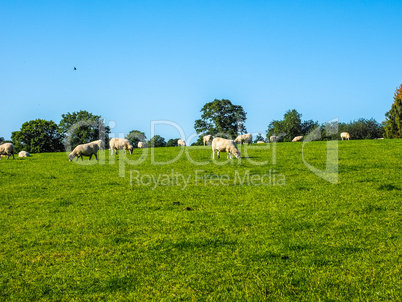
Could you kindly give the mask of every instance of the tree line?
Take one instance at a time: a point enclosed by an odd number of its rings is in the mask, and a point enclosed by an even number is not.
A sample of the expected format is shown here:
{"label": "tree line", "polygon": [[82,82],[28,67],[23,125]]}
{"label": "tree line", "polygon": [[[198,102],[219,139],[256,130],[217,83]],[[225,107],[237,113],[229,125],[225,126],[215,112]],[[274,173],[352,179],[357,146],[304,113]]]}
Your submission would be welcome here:
{"label": "tree line", "polygon": [[[269,137],[273,135],[278,136],[280,141],[288,142],[298,135],[306,136],[314,130],[315,140],[330,140],[339,139],[339,132],[349,132],[352,139],[401,138],[402,122],[402,83],[394,92],[394,101],[389,111],[385,113],[385,122],[379,123],[373,119],[366,119],[362,118],[348,123],[327,123],[320,125],[317,121],[309,120],[302,120],[302,114],[293,109],[286,112],[281,120],[273,120],[269,124],[264,137],[261,133],[254,135],[254,142],[261,141],[269,141]],[[71,113],[63,114],[59,125],[54,122],[41,119],[32,120],[24,123],[19,131],[12,132],[11,141],[17,150],[24,150],[32,153],[64,151],[73,148],[77,145],[100,139],[103,139],[108,147],[110,128],[104,124],[104,121],[100,115],[95,115],[86,111],[80,111]],[[194,126],[199,138],[193,145],[203,145],[203,136],[212,135],[234,139],[238,135],[247,133],[245,123],[247,114],[241,105],[234,105],[230,100],[224,99],[220,100],[216,99],[206,104],[201,108],[201,118],[195,121]],[[153,147],[177,146],[177,138],[166,141],[162,136],[156,134],[149,141],[143,131],[133,129],[126,137],[135,148],[141,141]],[[0,137],[0,144],[6,142],[3,137]],[[320,131],[318,136],[316,130],[319,126]]]}

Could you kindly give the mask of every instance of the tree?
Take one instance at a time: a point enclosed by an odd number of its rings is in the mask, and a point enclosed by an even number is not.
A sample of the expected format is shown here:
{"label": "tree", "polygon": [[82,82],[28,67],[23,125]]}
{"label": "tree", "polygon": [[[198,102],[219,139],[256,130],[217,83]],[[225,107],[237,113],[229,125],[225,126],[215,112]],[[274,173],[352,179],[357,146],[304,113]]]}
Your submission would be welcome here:
{"label": "tree", "polygon": [[178,146],[178,142],[179,138],[174,138],[176,139],[169,139],[166,145],[166,147],[174,147]]}
{"label": "tree", "polygon": [[[356,121],[351,122],[347,125],[347,129],[346,132],[350,132],[349,133],[352,139],[372,139],[376,138],[383,137],[384,133],[384,129],[383,126],[373,119],[368,120],[361,118]],[[339,131],[342,132],[344,131]]]}
{"label": "tree", "polygon": [[135,147],[137,147],[139,142],[141,142],[145,143],[146,141],[146,137],[145,133],[138,130],[132,130],[126,137],[127,140]]}
{"label": "tree", "polygon": [[261,133],[258,133],[255,138],[254,141],[254,143],[257,143],[259,141],[265,141],[265,140]]}
{"label": "tree", "polygon": [[197,134],[209,135],[207,134],[222,136],[220,137],[234,138],[240,134],[246,133],[246,129],[244,124],[246,119],[246,113],[242,107],[238,105],[233,105],[230,100],[223,99],[221,100],[215,99],[215,100],[204,105],[200,112],[202,112],[201,119],[196,120],[194,126]]}
{"label": "tree", "polygon": [[1,144],[5,141],[4,138],[5,137],[0,137],[0,144]]}
{"label": "tree", "polygon": [[267,139],[272,135],[281,136],[280,140],[287,142],[291,142],[294,137],[307,134],[311,131],[318,126],[318,122],[315,122],[311,120],[306,121],[302,121],[301,118],[302,114],[298,113],[295,109],[289,110],[284,114],[284,120],[274,120],[268,125],[267,134]]}
{"label": "tree", "polygon": [[103,118],[102,120],[101,116],[95,115],[86,111],[77,112],[62,114],[62,118],[59,124],[59,131],[63,139],[63,143],[71,148],[75,147],[79,144],[87,143],[93,141],[101,139],[107,144],[109,140],[110,128],[104,125]]}
{"label": "tree", "polygon": [[166,145],[165,139],[159,135],[156,135],[150,139],[149,143],[148,143],[150,147],[165,147]]}
{"label": "tree", "polygon": [[63,149],[62,138],[58,130],[57,124],[52,121],[48,121],[40,119],[36,119],[24,123],[19,131],[13,132],[11,138],[14,145],[17,150],[24,150],[31,153],[50,152],[62,151]]}
{"label": "tree", "polygon": [[402,83],[396,90],[394,96],[394,102],[391,107],[391,109],[385,114],[386,120],[382,123],[384,124],[385,136],[388,138],[401,138],[402,126]]}

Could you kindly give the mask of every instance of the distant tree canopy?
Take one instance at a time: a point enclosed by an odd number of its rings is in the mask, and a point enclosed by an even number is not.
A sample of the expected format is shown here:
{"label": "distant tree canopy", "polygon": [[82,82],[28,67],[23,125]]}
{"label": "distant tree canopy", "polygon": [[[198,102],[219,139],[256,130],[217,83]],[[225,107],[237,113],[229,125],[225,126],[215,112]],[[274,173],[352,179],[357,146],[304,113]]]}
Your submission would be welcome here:
{"label": "distant tree canopy", "polygon": [[104,125],[103,118],[102,120],[101,116],[95,115],[86,111],[77,112],[62,114],[62,118],[59,124],[59,131],[64,143],[71,148],[73,148],[79,144],[87,143],[93,141],[101,139],[107,144],[109,140],[110,128]]}
{"label": "distant tree canopy", "polygon": [[150,140],[148,144],[151,147],[164,147],[166,146],[166,142],[164,138],[159,135],[154,135]]}
{"label": "distant tree canopy", "polygon": [[396,90],[394,96],[394,102],[391,107],[391,109],[385,114],[386,120],[382,123],[384,124],[385,136],[388,138],[401,138],[402,126],[402,83]]}
{"label": "distant tree canopy", "polygon": [[178,142],[179,138],[174,138],[176,139],[169,139],[166,145],[166,147],[174,147],[178,146]]}
{"label": "distant tree canopy", "polygon": [[303,121],[301,119],[302,114],[298,113],[295,109],[289,110],[284,114],[284,120],[274,120],[268,125],[267,134],[268,140],[271,135],[281,136],[280,141],[290,142],[294,137],[307,134],[311,131],[318,126],[318,122],[315,122],[311,120]]}
{"label": "distant tree canopy", "polygon": [[137,147],[139,142],[141,142],[145,143],[147,138],[146,137],[145,133],[138,130],[132,130],[126,137],[127,140],[135,147]]}
{"label": "distant tree canopy", "polygon": [[263,134],[259,133],[255,136],[254,143],[257,143],[259,141],[265,141],[265,138],[261,135]]}
{"label": "distant tree canopy", "polygon": [[[325,124],[321,126],[322,132],[322,140],[340,140],[340,133],[344,132],[348,132],[352,140],[359,139],[372,139],[379,138],[383,137],[384,133],[384,129],[382,125],[373,119],[367,119],[362,118],[348,123],[338,122],[336,126],[337,126],[335,130],[330,134],[326,134]],[[334,122],[332,126],[335,126]]]}
{"label": "distant tree canopy", "polygon": [[41,119],[36,119],[24,123],[19,131],[13,132],[11,138],[13,143],[15,147],[18,151],[24,150],[31,153],[50,152],[62,151],[64,149],[61,140],[61,136],[58,130],[57,124],[52,121],[48,121]]}
{"label": "distant tree canopy", "polygon": [[0,137],[0,144],[1,144],[5,141],[4,138],[5,137]]}
{"label": "distant tree canopy", "polygon": [[194,126],[197,134],[208,135],[208,134],[221,136],[222,137],[235,138],[238,134],[242,134],[246,132],[246,129],[244,124],[246,120],[246,113],[242,107],[238,105],[233,105],[230,100],[223,99],[221,100],[216,99],[212,102],[206,103],[201,110],[202,114],[200,119],[196,120]]}

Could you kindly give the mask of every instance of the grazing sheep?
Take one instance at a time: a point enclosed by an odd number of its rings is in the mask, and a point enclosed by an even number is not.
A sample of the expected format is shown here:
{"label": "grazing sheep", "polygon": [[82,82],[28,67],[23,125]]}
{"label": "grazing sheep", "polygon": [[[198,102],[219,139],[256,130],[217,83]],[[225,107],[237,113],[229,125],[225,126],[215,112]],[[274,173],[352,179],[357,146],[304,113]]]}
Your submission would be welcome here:
{"label": "grazing sheep", "polygon": [[13,157],[13,159],[15,159],[14,155],[15,149],[14,151],[14,147],[12,143],[5,143],[1,145],[0,146],[0,161],[1,159],[1,155],[6,156],[7,156],[7,161],[9,158],[11,154]]}
{"label": "grazing sheep", "polygon": [[81,156],[82,161],[83,160],[83,156],[89,156],[89,160],[91,159],[92,155],[94,155],[97,161],[97,153],[99,149],[99,147],[98,143],[94,142],[89,142],[91,143],[83,144],[79,145],[75,147],[73,151],[69,154],[68,159],[69,157],[69,161],[71,161],[76,157],[77,157],[77,161]]}
{"label": "grazing sheep", "polygon": [[185,141],[181,139],[178,139],[178,143],[177,141],[178,146],[186,146]]}
{"label": "grazing sheep", "polygon": [[116,150],[116,154],[117,154],[117,150],[124,150],[125,154],[128,149],[131,155],[132,154],[133,148],[133,147],[127,139],[117,138],[112,138],[110,141],[109,146],[110,144],[111,155],[113,155],[113,150]]}
{"label": "grazing sheep", "polygon": [[211,144],[213,139],[214,139],[214,136],[210,135],[207,135],[203,137],[203,142],[204,146],[209,143]]}
{"label": "grazing sheep", "polygon": [[94,143],[98,144],[98,145],[100,149],[101,150],[105,150],[105,142],[104,144],[103,140],[98,140],[91,142]]}
{"label": "grazing sheep", "polygon": [[138,148],[148,148],[148,147],[147,143],[143,142],[138,142],[138,146],[137,144]]}
{"label": "grazing sheep", "polygon": [[340,136],[342,139],[343,141],[344,139],[344,138],[348,140],[350,139],[350,134],[347,132],[342,132],[340,135]]}
{"label": "grazing sheep", "polygon": [[231,158],[231,154],[235,155],[235,157],[239,159],[241,155],[236,146],[236,145],[233,140],[232,140],[217,137],[213,139],[212,144],[213,158],[213,160],[215,155],[215,151],[217,151],[218,158],[220,158],[220,152],[227,152],[228,154],[227,158]]}
{"label": "grazing sheep", "polygon": [[272,135],[271,137],[270,135],[270,142],[277,142],[278,140],[278,136],[276,136]]}
{"label": "grazing sheep", "polygon": [[297,136],[293,138],[292,142],[294,142],[301,141],[303,138],[303,136]]}
{"label": "grazing sheep", "polygon": [[21,151],[18,153],[18,157],[28,157],[31,155],[26,151]]}
{"label": "grazing sheep", "polygon": [[266,142],[262,141],[257,141],[257,144],[264,144]]}
{"label": "grazing sheep", "polygon": [[240,135],[233,141],[237,144],[251,144],[252,142],[252,134],[243,134],[245,135]]}

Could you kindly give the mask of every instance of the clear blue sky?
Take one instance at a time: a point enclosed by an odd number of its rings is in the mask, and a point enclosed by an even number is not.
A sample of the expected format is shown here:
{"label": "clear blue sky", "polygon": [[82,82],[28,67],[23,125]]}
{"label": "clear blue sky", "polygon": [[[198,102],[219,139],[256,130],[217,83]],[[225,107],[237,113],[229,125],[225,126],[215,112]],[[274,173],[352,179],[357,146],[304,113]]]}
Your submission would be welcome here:
{"label": "clear blue sky", "polygon": [[[381,122],[392,104],[394,91],[402,82],[402,1],[152,1],[0,1],[0,136],[9,139],[13,131],[19,130],[24,122],[39,118],[59,122],[63,113],[85,110],[101,116],[108,122],[114,121],[116,125],[112,132],[125,134],[134,129],[144,131],[149,139],[151,120],[170,120],[180,125],[187,137],[194,133],[194,121],[200,117],[200,110],[205,103],[218,99],[227,98],[247,111],[247,132],[265,132],[269,123],[275,119],[282,119],[285,112],[294,108],[303,114],[302,119],[316,120],[321,123],[334,118],[347,122],[360,118],[373,118]],[[156,132],[167,139],[177,137],[179,133],[172,126],[158,126]]]}

